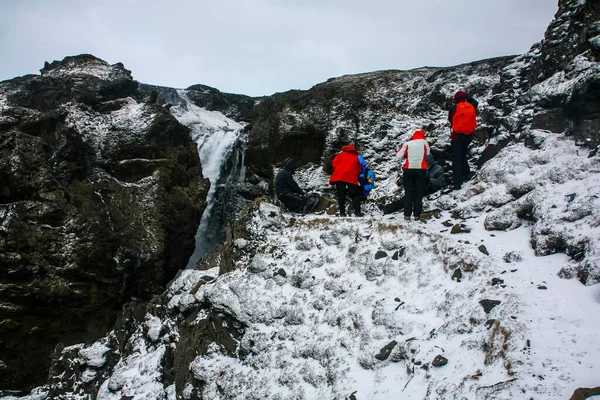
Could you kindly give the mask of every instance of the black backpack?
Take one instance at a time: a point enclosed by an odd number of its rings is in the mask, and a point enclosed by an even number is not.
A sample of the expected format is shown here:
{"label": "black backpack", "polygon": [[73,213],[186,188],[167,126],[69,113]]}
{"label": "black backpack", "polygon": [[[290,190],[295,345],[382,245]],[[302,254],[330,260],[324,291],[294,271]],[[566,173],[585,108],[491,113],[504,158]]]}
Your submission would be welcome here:
{"label": "black backpack", "polygon": [[310,213],[316,208],[319,203],[321,197],[319,194],[315,193],[310,193],[312,194],[309,194],[305,201],[305,205],[302,214],[305,215]]}

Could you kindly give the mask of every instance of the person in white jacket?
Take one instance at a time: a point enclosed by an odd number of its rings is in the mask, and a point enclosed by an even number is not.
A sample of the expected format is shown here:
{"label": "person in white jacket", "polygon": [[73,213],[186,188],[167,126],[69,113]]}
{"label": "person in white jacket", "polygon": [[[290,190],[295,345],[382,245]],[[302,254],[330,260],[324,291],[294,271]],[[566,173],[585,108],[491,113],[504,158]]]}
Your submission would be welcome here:
{"label": "person in white jacket", "polygon": [[404,204],[404,219],[409,221],[412,214],[415,220],[420,220],[422,211],[422,198],[425,190],[427,165],[426,158],[430,153],[430,147],[428,143],[425,139],[425,132],[419,129],[415,131],[410,141],[406,143],[397,151],[397,155],[401,160],[405,160],[403,164],[403,186],[405,191]]}

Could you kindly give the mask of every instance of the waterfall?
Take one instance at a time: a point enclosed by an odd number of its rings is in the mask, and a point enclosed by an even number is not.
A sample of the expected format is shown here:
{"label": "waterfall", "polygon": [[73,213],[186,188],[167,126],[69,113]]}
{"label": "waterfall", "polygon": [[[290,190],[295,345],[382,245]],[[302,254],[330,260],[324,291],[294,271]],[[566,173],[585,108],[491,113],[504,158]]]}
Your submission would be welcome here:
{"label": "waterfall", "polygon": [[190,128],[192,137],[197,144],[204,177],[210,179],[210,188],[206,199],[207,203],[196,234],[196,248],[189,260],[186,268],[192,268],[204,254],[214,251],[217,244],[223,240],[227,213],[233,189],[236,183],[244,180],[244,155],[245,143],[242,135],[243,125],[226,117],[221,112],[209,111],[197,106],[187,97],[185,90],[178,90],[179,96],[185,101],[181,104],[172,107],[171,112],[182,124]]}

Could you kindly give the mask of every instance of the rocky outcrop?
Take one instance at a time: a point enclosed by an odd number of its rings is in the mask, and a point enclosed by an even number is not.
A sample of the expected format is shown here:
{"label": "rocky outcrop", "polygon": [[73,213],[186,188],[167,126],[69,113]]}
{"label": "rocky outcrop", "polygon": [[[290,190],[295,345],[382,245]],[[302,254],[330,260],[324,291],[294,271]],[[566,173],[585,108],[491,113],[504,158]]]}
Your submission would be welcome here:
{"label": "rocky outcrop", "polygon": [[565,132],[574,134],[575,138],[590,148],[594,148],[600,144],[600,73],[591,67],[600,60],[600,5],[596,1],[560,0],[555,18],[548,27],[544,39],[539,47],[539,56],[532,65],[527,80],[533,84],[547,80],[553,83],[570,86],[569,90],[547,90],[545,95],[539,99],[534,118],[534,127],[547,129],[553,132]]}
{"label": "rocky outcrop", "polygon": [[198,153],[187,128],[179,124],[163,106],[148,103],[148,95],[137,91],[137,84],[122,64],[110,65],[92,56],[82,55],[47,64],[38,75],[31,75],[0,83],[0,266],[0,359],[7,367],[0,369],[0,389],[26,389],[42,382],[47,376],[50,355],[56,346],[97,340],[111,328],[122,305],[132,298],[148,299],[163,290],[164,286],[187,261],[194,248],[194,235],[204,208],[209,181],[203,180]]}
{"label": "rocky outcrop", "polygon": [[[247,166],[249,171],[268,178],[272,172],[271,165],[280,163],[288,157],[296,157],[305,165],[310,163],[322,166],[325,172],[330,172],[330,161],[343,145],[351,142],[357,144],[360,150],[373,165],[383,165],[393,157],[394,151],[408,135],[418,128],[424,128],[435,145],[434,151],[440,162],[448,158],[446,151],[449,146],[447,116],[455,90],[464,89],[479,99],[488,99],[499,82],[498,72],[509,64],[515,57],[501,57],[448,68],[423,68],[407,71],[383,71],[333,78],[306,91],[291,91],[277,94],[261,100],[255,109],[255,115],[248,133]],[[479,140],[486,140],[488,132],[497,127],[498,117],[494,107],[481,101],[480,126],[476,134]]]}
{"label": "rocky outcrop", "polygon": [[[188,87],[185,91],[186,95],[196,106],[204,108],[210,111],[216,111],[220,112],[227,117],[237,121],[252,121],[254,105],[259,100],[249,96],[222,92],[215,88],[205,85],[197,84]],[[176,89],[145,84],[139,84],[140,91],[150,94],[154,92],[152,96],[152,100],[164,105],[180,105],[185,103],[178,94]]]}

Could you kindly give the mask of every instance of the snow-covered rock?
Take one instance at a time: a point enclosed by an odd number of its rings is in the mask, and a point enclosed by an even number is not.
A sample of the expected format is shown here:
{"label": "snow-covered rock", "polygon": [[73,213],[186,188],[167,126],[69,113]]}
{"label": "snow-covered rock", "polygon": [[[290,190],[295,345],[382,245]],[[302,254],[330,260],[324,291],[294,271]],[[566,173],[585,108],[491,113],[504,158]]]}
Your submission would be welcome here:
{"label": "snow-covered rock", "polygon": [[[218,228],[225,230],[223,242],[169,284],[165,292],[148,303],[128,306],[112,332],[93,345],[76,345],[57,350],[49,383],[24,398],[30,399],[94,397],[100,399],[318,399],[322,398],[387,399],[460,399],[567,398],[576,388],[598,386],[598,318],[599,244],[598,188],[600,128],[598,86],[600,79],[596,38],[600,35],[598,8],[592,0],[559,0],[559,10],[544,39],[523,55],[497,58],[448,68],[421,68],[410,71],[383,71],[333,78],[306,91],[292,91],[258,99],[222,93],[202,85],[181,90],[145,86],[142,97],[171,104],[172,114],[191,128],[200,148],[213,136],[223,145],[228,132],[235,131],[244,157],[226,160],[244,182],[227,182],[238,194],[224,197],[221,205],[236,203]],[[471,151],[471,164],[480,168],[463,189],[425,200],[427,223],[407,222],[397,215],[382,216],[374,205],[397,198],[395,149],[417,128],[424,128],[438,162],[450,173],[447,112],[453,93],[462,88],[480,100],[479,126]],[[252,198],[268,194],[273,175],[285,157],[296,156],[304,164],[295,177],[306,190],[331,193],[328,183],[329,163],[343,143],[356,142],[377,177],[365,218],[340,218],[324,214],[301,217],[286,213],[264,196],[237,213]],[[122,66],[109,66],[95,61],[85,68],[46,66],[42,74],[51,77],[69,76],[82,99],[88,98],[80,77],[87,76],[104,90],[91,97],[90,109],[76,109],[65,121],[82,132],[99,160],[114,151],[103,134],[107,119],[117,128],[132,124],[134,138],[158,107],[129,99],[111,103],[120,89],[101,83],[109,77],[123,78]],[[41,122],[42,110],[31,108],[9,111],[13,100],[26,101],[18,85],[0,85],[0,127],[24,118]],[[10,205],[0,210],[0,231],[7,232],[19,211]],[[131,164],[145,172],[149,161],[138,156],[113,166],[117,172]],[[15,154],[4,161],[7,171],[15,172],[25,155]],[[43,192],[43,199],[55,199],[56,193]]]}

